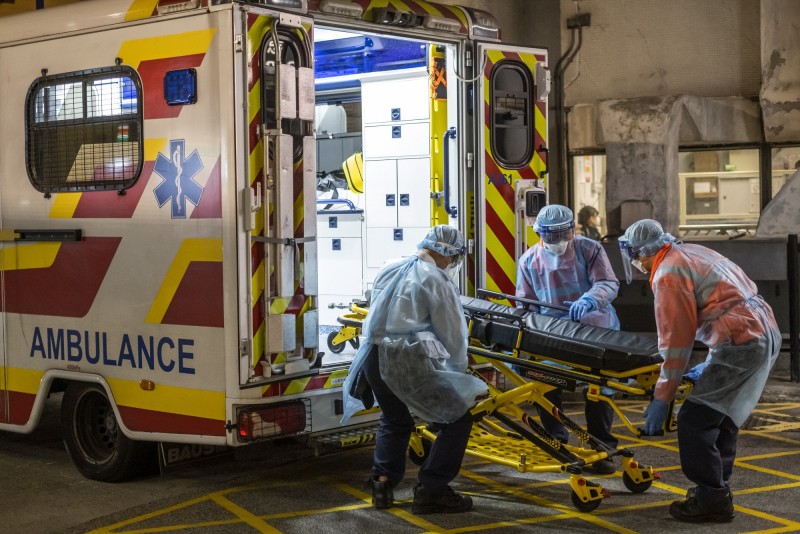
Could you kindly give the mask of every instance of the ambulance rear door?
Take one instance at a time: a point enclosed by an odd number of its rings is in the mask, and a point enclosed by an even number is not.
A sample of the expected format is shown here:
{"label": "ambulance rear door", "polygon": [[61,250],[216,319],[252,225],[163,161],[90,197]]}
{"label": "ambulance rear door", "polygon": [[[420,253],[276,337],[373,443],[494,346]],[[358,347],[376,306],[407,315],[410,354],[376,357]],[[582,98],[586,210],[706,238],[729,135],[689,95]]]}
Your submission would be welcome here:
{"label": "ambulance rear door", "polygon": [[547,98],[549,90],[549,76],[546,50],[479,43],[476,64],[482,66],[483,74],[476,82],[478,86],[476,125],[478,152],[475,156],[477,175],[479,179],[476,207],[478,216],[477,233],[483,238],[478,240],[476,287],[512,294],[515,290],[516,261],[533,241],[534,235],[526,223],[524,212],[526,190],[545,187],[547,167]]}
{"label": "ambulance rear door", "polygon": [[294,14],[270,12],[254,6],[242,6],[235,32],[240,39],[239,78],[244,81],[239,92],[241,115],[237,120],[241,148],[238,154],[243,172],[238,173],[238,189],[242,192],[240,226],[240,291],[246,297],[240,300],[240,385],[257,384],[277,373],[289,375],[308,370],[317,356],[318,324],[315,299],[317,292],[316,253],[316,161],[313,131],[314,109],[314,88],[311,19]]}

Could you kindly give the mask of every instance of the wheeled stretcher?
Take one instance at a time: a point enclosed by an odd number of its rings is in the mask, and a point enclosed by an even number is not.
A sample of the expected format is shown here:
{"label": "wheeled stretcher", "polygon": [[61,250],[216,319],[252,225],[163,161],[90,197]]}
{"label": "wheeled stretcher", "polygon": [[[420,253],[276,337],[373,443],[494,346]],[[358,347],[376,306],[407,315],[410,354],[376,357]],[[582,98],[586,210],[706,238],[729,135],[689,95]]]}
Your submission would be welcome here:
{"label": "wheeled stretcher", "polygon": [[[588,401],[608,403],[626,427],[637,437],[641,434],[611,397],[601,392],[610,390],[634,396],[650,396],[659,377],[662,360],[658,351],[657,340],[652,337],[582,324],[491,302],[483,298],[460,297],[468,323],[472,346],[468,349],[475,362],[491,361],[496,367],[499,363],[515,365],[524,377],[574,392],[579,384],[586,384]],[[479,289],[479,296],[516,300],[541,304],[529,300]],[[686,382],[679,387],[675,402],[681,402],[691,390],[691,383]],[[666,421],[664,431],[675,431],[674,417],[669,416]]]}
{"label": "wheeled stretcher", "polygon": [[[468,350],[473,364],[468,371],[487,381],[490,394],[471,410],[474,422],[466,454],[517,469],[521,472],[552,472],[569,474],[572,505],[584,512],[594,511],[608,493],[601,484],[583,477],[583,469],[596,461],[617,457],[621,458],[624,486],[635,493],[647,491],[658,476],[652,467],[635,461],[633,451],[613,448],[594,437],[550,402],[544,395],[556,387],[574,391],[580,383],[588,386],[587,401],[607,402],[632,433],[640,434],[611,397],[601,393],[604,388],[636,395],[650,395],[660,373],[660,360],[655,339],[644,336],[584,325],[494,303],[482,298],[461,297],[461,302],[468,322],[471,344]],[[524,408],[537,406],[549,412],[577,437],[579,446],[563,444],[548,433]],[[416,463],[423,463],[436,436],[436,425],[418,425],[410,441],[409,456]],[[362,307],[356,317],[343,316],[343,320],[356,321],[359,328],[368,310]],[[479,290],[480,295],[514,299],[509,296]],[[502,382],[512,385],[510,389],[502,390],[497,386]]]}
{"label": "wheeled stretcher", "polygon": [[[574,506],[585,513],[594,510],[608,493],[598,482],[584,478],[583,469],[596,461],[616,457],[621,458],[623,484],[632,492],[646,492],[658,476],[651,466],[639,464],[630,450],[613,448],[597,439],[568,417],[543,395],[556,387],[574,391],[580,383],[588,386],[587,397],[588,402],[607,402],[630,430],[638,436],[638,431],[611,397],[601,393],[610,389],[636,395],[649,395],[659,375],[661,361],[655,339],[644,336],[584,325],[490,302],[481,298],[462,297],[462,305],[468,320],[471,345],[468,350],[475,365],[469,370],[478,376],[486,376],[477,370],[487,363],[513,387],[504,391],[496,387],[498,377],[488,380],[489,396],[479,402],[471,411],[475,419],[466,454],[514,468],[521,472],[564,472],[570,475],[571,500]],[[563,444],[548,433],[523,407],[537,406],[550,413],[578,438],[579,446]],[[424,459],[431,444],[436,438],[435,427],[419,425],[410,445],[410,457],[419,463]],[[514,297],[482,291],[478,294],[506,298]]]}

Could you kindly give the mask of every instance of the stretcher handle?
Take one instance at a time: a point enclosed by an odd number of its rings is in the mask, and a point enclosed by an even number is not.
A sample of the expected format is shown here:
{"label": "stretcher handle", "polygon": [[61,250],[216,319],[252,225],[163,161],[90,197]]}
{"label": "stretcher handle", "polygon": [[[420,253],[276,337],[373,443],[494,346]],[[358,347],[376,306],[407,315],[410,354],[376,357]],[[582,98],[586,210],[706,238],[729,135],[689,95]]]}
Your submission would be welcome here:
{"label": "stretcher handle", "polygon": [[569,311],[569,307],[564,305],[547,303],[531,299],[506,294],[483,289],[478,289],[477,294],[479,298],[491,297],[498,298],[502,298],[525,304],[530,304],[562,311]]}

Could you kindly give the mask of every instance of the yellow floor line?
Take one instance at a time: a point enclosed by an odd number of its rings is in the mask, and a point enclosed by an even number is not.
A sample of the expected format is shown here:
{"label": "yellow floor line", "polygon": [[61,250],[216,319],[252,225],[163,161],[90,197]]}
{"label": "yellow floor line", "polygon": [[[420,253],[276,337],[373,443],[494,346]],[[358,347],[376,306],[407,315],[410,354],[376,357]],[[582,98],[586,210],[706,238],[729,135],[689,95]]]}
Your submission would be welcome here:
{"label": "yellow floor line", "polygon": [[737,459],[734,464],[735,466],[752,470],[767,474],[773,475],[784,478],[800,481],[800,475],[795,475],[788,473],[752,464],[745,462],[741,462]]}
{"label": "yellow floor line", "polygon": [[[509,494],[534,503],[538,505],[553,509],[564,514],[557,519],[566,519],[573,518],[583,520],[595,526],[623,534],[635,534],[635,532],[626,528],[604,520],[597,516],[595,511],[591,514],[583,513],[568,507],[528,493],[523,491],[518,487],[502,484],[486,477],[470,471],[462,469],[460,474],[469,478],[478,483],[493,489],[506,488],[505,494]],[[539,523],[549,519],[554,520],[549,516],[546,518],[537,518]]]}
{"label": "yellow floor line", "polygon": [[[415,515],[414,515],[403,509],[395,506],[384,511],[391,514],[429,532],[445,532],[445,530],[438,526]],[[334,485],[342,491],[364,501],[372,507],[372,498],[371,493],[367,493],[351,486],[346,484],[334,481],[327,477],[319,477],[319,480]]]}
{"label": "yellow floor line", "polygon": [[211,496],[211,500],[227,510],[242,520],[242,522],[249,525],[258,531],[263,533],[274,534],[280,534],[281,531],[271,526],[259,517],[224,497],[217,494]]}

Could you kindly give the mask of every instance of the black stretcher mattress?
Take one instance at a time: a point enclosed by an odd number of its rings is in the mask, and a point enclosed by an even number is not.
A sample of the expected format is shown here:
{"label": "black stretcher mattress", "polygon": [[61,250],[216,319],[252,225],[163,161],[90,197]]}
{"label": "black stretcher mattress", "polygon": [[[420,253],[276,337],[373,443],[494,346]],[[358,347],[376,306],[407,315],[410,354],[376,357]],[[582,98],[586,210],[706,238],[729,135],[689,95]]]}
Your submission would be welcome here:
{"label": "black stretcher mattress", "polygon": [[[568,320],[556,318],[475,298],[462,296],[461,302],[468,320],[472,320],[470,335],[485,345],[496,345],[507,350],[517,349],[537,355],[596,369],[614,371],[626,371],[662,362],[657,345],[657,338],[583,324]],[[524,331],[517,347],[520,327]]]}

